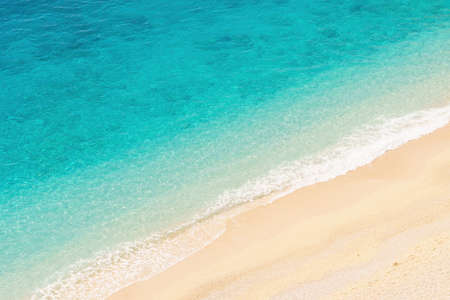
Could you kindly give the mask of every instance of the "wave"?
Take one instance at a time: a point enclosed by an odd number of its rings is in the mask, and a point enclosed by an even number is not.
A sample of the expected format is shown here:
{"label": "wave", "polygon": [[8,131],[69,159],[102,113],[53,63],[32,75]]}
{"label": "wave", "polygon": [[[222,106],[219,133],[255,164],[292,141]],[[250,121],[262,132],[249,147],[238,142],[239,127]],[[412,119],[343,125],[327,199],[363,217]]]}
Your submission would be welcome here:
{"label": "wave", "polygon": [[198,251],[221,236],[226,229],[226,220],[232,216],[254,206],[274,201],[284,195],[302,187],[329,180],[369,163],[389,150],[394,149],[409,141],[430,133],[450,122],[450,105],[414,112],[401,117],[377,120],[374,124],[365,126],[344,138],[337,144],[314,155],[294,161],[287,162],[263,176],[249,181],[238,189],[226,191],[216,200],[215,204],[196,216],[192,221],[169,232],[155,234],[146,239],[120,245],[115,251],[98,253],[94,259],[80,261],[70,267],[70,271],[58,274],[59,279],[33,292],[32,299],[95,299],[106,298],[118,290],[138,281],[148,279]]}

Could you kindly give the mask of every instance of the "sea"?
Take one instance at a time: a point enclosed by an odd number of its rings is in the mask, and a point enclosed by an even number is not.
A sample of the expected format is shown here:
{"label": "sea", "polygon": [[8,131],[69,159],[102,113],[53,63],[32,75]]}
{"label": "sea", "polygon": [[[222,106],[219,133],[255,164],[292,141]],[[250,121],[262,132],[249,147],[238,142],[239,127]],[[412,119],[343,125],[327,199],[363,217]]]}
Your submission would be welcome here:
{"label": "sea", "polygon": [[211,243],[225,231],[227,218],[249,207],[272,201],[300,187],[331,179],[370,162],[387,151],[442,127],[450,121],[450,0],[127,0],[0,0],[0,299],[104,299],[116,291],[137,281],[152,277]]}

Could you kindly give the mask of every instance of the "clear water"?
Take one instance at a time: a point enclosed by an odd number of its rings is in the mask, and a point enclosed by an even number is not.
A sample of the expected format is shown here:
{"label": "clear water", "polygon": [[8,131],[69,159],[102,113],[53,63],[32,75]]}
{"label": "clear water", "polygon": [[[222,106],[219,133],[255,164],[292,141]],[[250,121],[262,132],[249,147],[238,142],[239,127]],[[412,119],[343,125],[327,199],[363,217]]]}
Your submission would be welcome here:
{"label": "clear water", "polygon": [[[450,54],[450,1],[436,0],[409,1],[391,0],[302,1],[298,0],[212,1],[99,1],[0,0],[0,299],[20,299],[29,297],[37,290],[86,269],[95,258],[115,251],[127,242],[141,241],[149,237],[164,238],[161,233],[221,209],[318,179],[297,171],[305,168],[297,162],[314,162],[315,157],[345,144],[349,148],[375,141],[368,138],[376,127],[379,140],[387,139],[373,153],[379,153],[398,143],[391,139],[413,125],[416,134],[448,122]],[[159,262],[159,269],[165,268],[164,248],[139,259]],[[343,155],[339,171],[353,166]],[[390,120],[399,120],[394,132],[385,126]],[[118,282],[115,289],[127,281],[112,278]],[[330,172],[325,167],[319,174]]]}

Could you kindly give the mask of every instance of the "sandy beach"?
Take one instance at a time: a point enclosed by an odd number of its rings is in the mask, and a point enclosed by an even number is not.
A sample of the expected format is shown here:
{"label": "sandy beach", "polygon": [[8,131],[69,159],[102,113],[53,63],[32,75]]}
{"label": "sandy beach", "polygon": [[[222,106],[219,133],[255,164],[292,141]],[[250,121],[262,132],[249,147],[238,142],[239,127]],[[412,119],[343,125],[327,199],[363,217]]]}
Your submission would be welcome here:
{"label": "sandy beach", "polygon": [[227,230],[221,237],[205,248],[160,274],[146,281],[136,283],[112,295],[110,300],[142,299],[450,299],[450,125],[411,142],[388,152],[371,163],[327,182],[316,184],[296,191],[268,205],[259,207],[232,218],[227,224]]}

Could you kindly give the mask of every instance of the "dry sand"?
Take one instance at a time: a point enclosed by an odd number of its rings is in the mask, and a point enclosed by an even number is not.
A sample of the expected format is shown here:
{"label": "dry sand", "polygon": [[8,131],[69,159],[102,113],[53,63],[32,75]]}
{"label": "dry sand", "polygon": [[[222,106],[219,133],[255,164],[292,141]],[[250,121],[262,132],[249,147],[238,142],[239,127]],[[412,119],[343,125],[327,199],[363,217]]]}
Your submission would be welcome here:
{"label": "dry sand", "polygon": [[450,125],[431,134],[410,142],[395,150],[388,152],[370,164],[329,181],[303,188],[269,205],[260,207],[239,215],[228,222],[226,232],[217,240],[202,250],[151,279],[137,283],[114,294],[110,300],[140,299],[363,299],[450,299]]}

